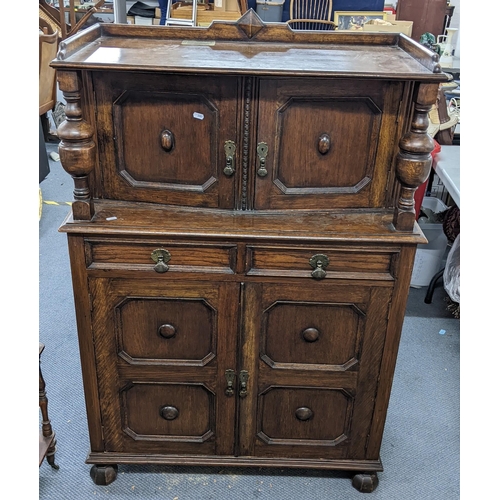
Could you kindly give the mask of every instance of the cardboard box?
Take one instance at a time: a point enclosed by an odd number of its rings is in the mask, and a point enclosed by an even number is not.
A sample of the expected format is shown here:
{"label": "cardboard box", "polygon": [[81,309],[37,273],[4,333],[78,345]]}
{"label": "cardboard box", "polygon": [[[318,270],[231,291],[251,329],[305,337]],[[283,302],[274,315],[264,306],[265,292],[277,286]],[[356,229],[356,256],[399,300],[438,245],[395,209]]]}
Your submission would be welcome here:
{"label": "cardboard box", "polygon": [[221,11],[225,12],[226,10],[226,0],[214,0],[214,10],[217,11]]}
{"label": "cardboard box", "polygon": [[239,3],[238,5],[238,0],[226,0],[226,12],[240,12]]}
{"label": "cardboard box", "polygon": [[[205,10],[203,6],[199,6],[197,10],[197,26],[204,27],[209,26],[214,20],[227,21],[237,21],[242,15],[238,12],[226,11],[218,10],[220,11],[209,10]],[[178,19],[192,19],[192,6],[185,6],[179,3],[173,5],[171,17]]]}
{"label": "cardboard box", "polygon": [[153,18],[148,18],[140,16],[135,16],[135,24],[140,25],[152,25],[153,23]]}
{"label": "cardboard box", "polygon": [[285,0],[256,0],[256,11],[259,17],[265,22],[282,22],[283,10]]}
{"label": "cardboard box", "polygon": [[[444,258],[448,242],[441,223],[428,222],[426,218],[420,218],[418,222],[428,242],[427,244],[419,244],[417,247],[410,285],[415,288],[423,287],[427,287],[435,274],[443,268],[445,263]],[[433,197],[424,197],[422,203],[422,207],[427,209],[436,214],[443,212],[448,208],[440,199]]]}
{"label": "cardboard box", "polygon": [[413,26],[413,21],[405,21],[389,20],[385,21],[391,24],[376,24],[376,20],[372,20],[365,23],[363,27],[363,31],[368,32],[374,32],[397,33],[402,33],[411,38]]}

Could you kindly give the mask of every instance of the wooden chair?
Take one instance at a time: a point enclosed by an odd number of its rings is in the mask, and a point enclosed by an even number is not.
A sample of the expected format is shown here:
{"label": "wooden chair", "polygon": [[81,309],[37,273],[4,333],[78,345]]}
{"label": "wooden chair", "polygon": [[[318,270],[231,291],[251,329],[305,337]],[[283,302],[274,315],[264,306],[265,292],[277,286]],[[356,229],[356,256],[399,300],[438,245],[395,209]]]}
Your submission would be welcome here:
{"label": "wooden chair", "polygon": [[39,21],[39,115],[44,139],[46,142],[50,140],[50,129],[49,120],[47,116],[48,111],[54,110],[57,100],[57,86],[55,69],[50,66],[50,62],[56,58],[60,37],[58,32],[54,28],[53,24],[40,16]]}
{"label": "wooden chair", "polygon": [[66,32],[70,27],[66,24],[61,29],[60,20],[60,11],[56,8],[49,4],[44,0],[39,0],[39,18],[43,20],[50,27],[53,32],[57,32],[59,41],[63,39],[62,31]]}
{"label": "wooden chair", "polygon": [[[59,466],[55,464],[55,459],[56,443],[55,434],[52,428],[47,409],[48,401],[46,396],[45,385],[40,366],[39,367],[39,405],[42,416],[42,428],[39,437],[39,467],[45,458],[51,467],[57,470]],[[43,343],[39,343],[39,366],[40,364],[40,357],[45,347]]]}
{"label": "wooden chair", "polygon": [[39,18],[39,114],[41,115],[46,113],[54,108],[56,101],[56,73],[54,68],[50,67],[50,62],[56,58],[58,47],[58,34],[46,20]]}
{"label": "wooden chair", "polygon": [[332,31],[336,29],[336,26],[333,21],[321,20],[312,20],[296,19],[292,19],[287,21],[287,23],[291,29],[296,30]]}
{"label": "wooden chair", "polygon": [[56,8],[47,3],[46,0],[39,0],[39,17],[43,17],[47,22],[51,23],[58,33],[60,41],[71,36],[84,27],[88,19],[104,4],[105,0],[97,0],[92,7],[77,15],[77,7],[81,2],[75,3],[75,0],[69,0],[69,6],[64,6],[64,1],[59,2],[63,8]]}
{"label": "wooden chair", "polygon": [[296,30],[335,30],[335,24],[331,21],[332,9],[332,0],[290,0],[290,19],[288,22],[289,27]]}

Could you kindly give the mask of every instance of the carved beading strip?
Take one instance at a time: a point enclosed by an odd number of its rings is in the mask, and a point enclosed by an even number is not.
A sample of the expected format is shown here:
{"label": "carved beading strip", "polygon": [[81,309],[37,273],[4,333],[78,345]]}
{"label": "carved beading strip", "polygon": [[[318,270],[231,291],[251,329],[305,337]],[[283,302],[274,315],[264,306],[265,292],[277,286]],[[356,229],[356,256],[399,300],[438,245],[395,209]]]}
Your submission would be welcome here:
{"label": "carved beading strip", "polygon": [[247,209],[248,172],[249,168],[249,154],[250,132],[250,109],[252,85],[252,78],[246,78],[245,81],[244,115],[243,147],[242,170],[242,211]]}

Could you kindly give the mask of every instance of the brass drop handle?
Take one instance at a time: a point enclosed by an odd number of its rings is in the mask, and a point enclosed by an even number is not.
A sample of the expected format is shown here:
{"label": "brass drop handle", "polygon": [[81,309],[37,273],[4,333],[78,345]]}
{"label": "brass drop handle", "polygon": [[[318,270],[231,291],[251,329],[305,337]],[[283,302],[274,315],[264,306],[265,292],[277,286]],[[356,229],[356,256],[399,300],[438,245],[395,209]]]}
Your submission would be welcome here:
{"label": "brass drop handle", "polygon": [[170,260],[171,256],[169,251],[164,249],[157,249],[152,252],[151,256],[152,260],[156,263],[154,267],[154,270],[159,273],[163,273],[168,271],[169,267],[167,264]]}
{"label": "brass drop handle", "polygon": [[245,370],[241,370],[239,376],[240,389],[239,394],[240,398],[245,398],[247,395],[247,389],[248,389],[247,385],[249,377],[249,373]]}
{"label": "brass drop handle", "polygon": [[318,144],[318,151],[323,155],[327,154],[329,151],[331,147],[331,140],[329,135],[325,133],[319,137]]}
{"label": "brass drop handle", "polygon": [[167,152],[171,152],[174,147],[174,136],[173,134],[170,130],[166,129],[160,133],[161,147]]}
{"label": "brass drop handle", "polygon": [[235,171],[235,155],[236,147],[234,141],[226,141],[224,145],[225,154],[226,158],[226,162],[224,170],[224,174],[229,177],[233,175]]}
{"label": "brass drop handle", "polygon": [[266,159],[268,152],[268,147],[266,143],[262,142],[257,145],[257,152],[259,163],[259,167],[257,173],[260,177],[265,177],[268,173],[266,166]]}
{"label": "brass drop handle", "polygon": [[225,392],[226,396],[230,397],[234,395],[234,388],[235,374],[234,370],[230,369],[225,370],[226,386]]}
{"label": "brass drop handle", "polygon": [[311,266],[314,270],[312,271],[311,276],[316,279],[321,279],[325,278],[327,274],[325,270],[329,263],[329,260],[327,256],[323,254],[317,254],[310,258],[309,262]]}

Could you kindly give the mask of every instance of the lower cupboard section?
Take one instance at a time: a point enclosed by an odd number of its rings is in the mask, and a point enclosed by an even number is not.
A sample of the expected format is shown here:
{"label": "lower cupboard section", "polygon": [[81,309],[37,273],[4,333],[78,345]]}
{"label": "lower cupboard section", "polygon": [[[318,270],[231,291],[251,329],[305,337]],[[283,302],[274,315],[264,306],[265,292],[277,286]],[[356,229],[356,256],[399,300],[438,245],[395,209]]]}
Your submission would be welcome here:
{"label": "lower cupboard section", "polygon": [[282,458],[288,465],[371,470],[382,470],[377,456],[366,456],[366,450],[372,422],[392,289],[387,283],[356,285],[314,282],[299,286],[295,283],[176,282],[163,279],[139,279],[90,277],[89,284],[92,299],[91,315],[104,453],[92,449],[88,461],[96,463],[158,463],[270,465],[271,459]]}

